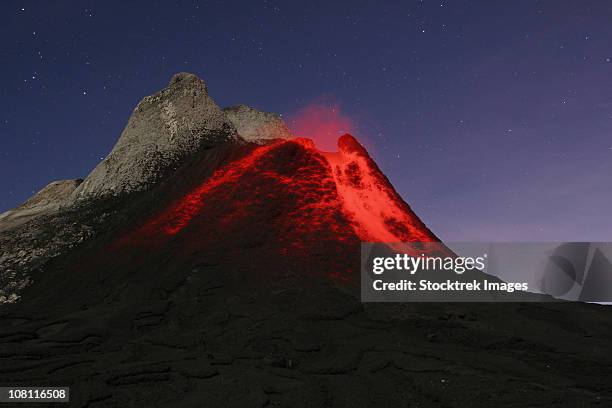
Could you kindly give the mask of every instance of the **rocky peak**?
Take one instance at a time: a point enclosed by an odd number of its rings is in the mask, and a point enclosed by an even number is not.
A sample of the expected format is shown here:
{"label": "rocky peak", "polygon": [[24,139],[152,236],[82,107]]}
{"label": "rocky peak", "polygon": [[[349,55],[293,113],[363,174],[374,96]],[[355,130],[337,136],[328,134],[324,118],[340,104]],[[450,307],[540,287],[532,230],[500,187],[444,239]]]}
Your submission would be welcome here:
{"label": "rocky peak", "polygon": [[170,170],[176,167],[180,160],[201,150],[224,142],[239,139],[234,128],[222,111],[208,94],[206,84],[194,74],[181,72],[172,77],[168,86],[155,94],[144,98],[136,107],[118,141],[111,152],[90,174],[74,193],[74,198],[81,198],[114,195],[147,189]]}
{"label": "rocky peak", "polygon": [[83,180],[79,179],[73,180],[62,180],[52,182],[15,209],[0,214],[0,231],[8,229],[24,223],[37,216],[50,213],[55,211],[71,202],[71,195]]}
{"label": "rocky peak", "polygon": [[294,137],[279,115],[273,113],[263,112],[245,105],[238,105],[225,108],[224,111],[227,117],[242,138],[248,141],[259,143],[263,143],[267,140],[274,139],[290,139]]}
{"label": "rocky peak", "polygon": [[174,74],[170,80],[168,86],[172,86],[176,84],[177,83],[182,82],[184,86],[185,85],[189,82],[195,83],[197,85],[202,84],[205,88],[205,85],[203,81],[195,75],[187,72],[180,72],[175,74]]}

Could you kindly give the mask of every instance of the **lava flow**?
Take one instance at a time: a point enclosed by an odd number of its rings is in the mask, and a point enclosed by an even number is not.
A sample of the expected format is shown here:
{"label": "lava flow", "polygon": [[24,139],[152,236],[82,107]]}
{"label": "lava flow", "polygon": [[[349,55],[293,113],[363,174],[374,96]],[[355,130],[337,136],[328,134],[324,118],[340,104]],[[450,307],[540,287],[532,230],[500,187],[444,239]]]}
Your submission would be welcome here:
{"label": "lava flow", "polygon": [[249,154],[220,168],[208,179],[125,238],[132,242],[134,237],[146,237],[147,241],[163,241],[185,233],[204,244],[208,241],[237,237],[269,235],[265,240],[272,240],[282,253],[290,249],[308,251],[314,241],[334,241],[347,243],[370,242],[429,242],[438,240],[409,208],[356,139],[347,134],[338,139],[338,152],[330,153],[319,151],[311,140],[300,138],[278,141],[273,144],[255,147]]}
{"label": "lava flow", "polygon": [[346,216],[353,220],[353,228],[362,241],[394,243],[399,242],[425,242],[438,241],[435,237],[416,216],[395,190],[360,143],[350,135],[346,134],[338,140],[339,153],[324,153],[330,165],[340,199]]}

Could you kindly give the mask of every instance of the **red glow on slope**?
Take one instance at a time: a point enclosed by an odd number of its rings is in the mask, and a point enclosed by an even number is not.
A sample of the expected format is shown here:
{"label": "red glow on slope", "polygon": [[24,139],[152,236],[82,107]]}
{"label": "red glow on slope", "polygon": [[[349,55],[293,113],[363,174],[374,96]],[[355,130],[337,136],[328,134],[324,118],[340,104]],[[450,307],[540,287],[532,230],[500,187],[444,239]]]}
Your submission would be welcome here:
{"label": "red glow on slope", "polygon": [[303,108],[294,114],[289,116],[288,125],[294,135],[311,139],[320,150],[325,151],[335,151],[338,137],[346,133],[354,133],[355,129],[354,122],[348,117],[342,113],[339,104],[313,104]]}
{"label": "red glow on slope", "polygon": [[164,211],[161,215],[152,219],[133,233],[131,235],[138,237],[153,234],[160,231],[168,235],[175,235],[188,225],[191,220],[197,213],[201,211],[206,202],[206,196],[212,193],[215,189],[221,187],[226,188],[236,182],[238,178],[245,170],[249,168],[263,155],[273,148],[273,145],[259,147],[249,155],[218,170],[205,182]]}
{"label": "red glow on slope", "polygon": [[352,219],[353,228],[362,241],[391,243],[400,242],[428,242],[437,240],[402,199],[356,139],[347,134],[338,139],[339,153],[324,153],[330,164],[338,193],[347,216]]}
{"label": "red glow on slope", "polygon": [[[200,185],[123,238],[121,242],[127,244],[141,243],[145,245],[162,244],[174,236],[184,244],[184,249],[194,252],[205,246],[215,245],[224,250],[252,245],[265,245],[266,249],[301,259],[313,259],[329,252],[354,253],[360,242],[422,242],[437,241],[436,237],[429,231],[397,193],[361,145],[351,135],[344,135],[338,141],[339,152],[333,153],[320,152],[310,139],[299,138],[256,147],[246,156],[221,167]],[[343,270],[341,265],[331,267],[332,273]]]}

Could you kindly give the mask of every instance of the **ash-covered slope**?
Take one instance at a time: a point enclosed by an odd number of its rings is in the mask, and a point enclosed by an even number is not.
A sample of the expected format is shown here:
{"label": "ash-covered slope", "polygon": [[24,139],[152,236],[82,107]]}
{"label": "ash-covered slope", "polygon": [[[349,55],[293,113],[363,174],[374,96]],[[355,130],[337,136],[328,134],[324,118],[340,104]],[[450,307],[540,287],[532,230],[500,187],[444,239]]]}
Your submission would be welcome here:
{"label": "ash-covered slope", "polygon": [[[268,138],[244,131],[251,127],[218,116],[218,109],[210,107],[211,118],[197,118],[202,123],[217,123],[227,131],[212,143],[207,129],[198,134],[198,147],[184,154],[170,139],[165,126],[151,128],[150,138],[160,138],[161,151],[177,151],[160,171],[149,173],[149,152],[158,152],[157,143],[113,149],[113,158],[89,176],[91,180],[71,204],[0,233],[0,246],[10,261],[11,276],[28,277],[26,282],[13,279],[11,304],[0,305],[0,385],[70,385],[72,406],[79,407],[339,407],[372,406],[469,407],[512,406],[609,406],[612,400],[608,377],[612,373],[610,312],[601,306],[573,304],[361,304],[353,278],[359,266],[359,241],[424,241],[437,240],[400,197],[360,144],[349,135],[340,138],[338,153],[321,152],[307,139]],[[178,81],[159,95],[186,102]],[[175,119],[189,115],[194,104],[176,111]],[[147,109],[159,116],[159,101]],[[144,185],[132,175],[146,176]]]}

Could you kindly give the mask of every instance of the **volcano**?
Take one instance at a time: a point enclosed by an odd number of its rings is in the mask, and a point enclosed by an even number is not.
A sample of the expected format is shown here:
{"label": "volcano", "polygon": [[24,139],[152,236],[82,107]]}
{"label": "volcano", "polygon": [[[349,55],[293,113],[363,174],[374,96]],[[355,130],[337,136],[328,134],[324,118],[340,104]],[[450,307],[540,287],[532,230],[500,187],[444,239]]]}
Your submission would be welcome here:
{"label": "volcano", "polygon": [[246,248],[260,247],[262,256],[277,259],[290,257],[305,263],[314,256],[325,256],[329,261],[320,263],[313,272],[345,280],[353,278],[358,265],[354,262],[342,265],[337,255],[343,253],[353,260],[361,241],[374,242],[438,241],[405,203],[356,139],[347,134],[338,139],[339,152],[334,153],[320,152],[309,139],[274,140],[264,145],[248,144],[239,147],[239,156],[223,162],[209,177],[192,175],[208,170],[206,161],[170,176],[172,188],[181,188],[180,197],[153,214],[140,226],[131,227],[113,248],[119,251],[128,247],[130,252],[137,248],[151,252],[151,248],[171,242],[184,250],[193,251],[218,247],[220,253],[240,252]]}
{"label": "volcano", "polygon": [[207,85],[193,74],[180,73],[162,90],[140,101],[113,150],[84,180],[56,181],[16,209],[0,215],[0,320],[1,385],[71,386],[71,407],[123,406],[234,407],[472,406],[511,405],[604,406],[612,401],[612,392],[605,377],[612,372],[610,312],[604,306],[579,304],[363,304],[358,297],[360,242],[439,242],[437,238],[402,199],[359,141],[348,133],[338,138],[338,152],[322,152],[310,139],[294,137],[280,117],[242,105],[222,109],[209,97]]}

